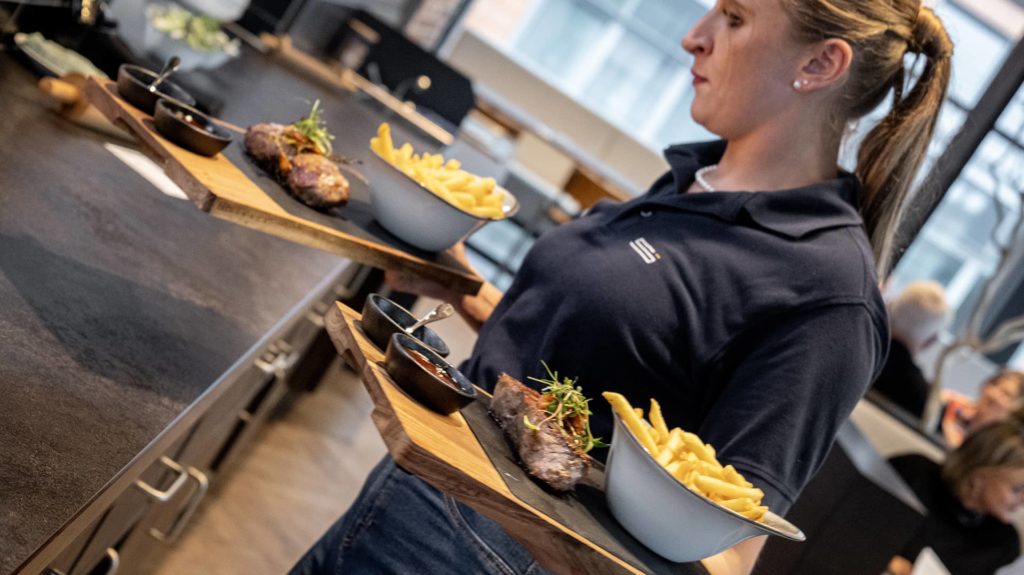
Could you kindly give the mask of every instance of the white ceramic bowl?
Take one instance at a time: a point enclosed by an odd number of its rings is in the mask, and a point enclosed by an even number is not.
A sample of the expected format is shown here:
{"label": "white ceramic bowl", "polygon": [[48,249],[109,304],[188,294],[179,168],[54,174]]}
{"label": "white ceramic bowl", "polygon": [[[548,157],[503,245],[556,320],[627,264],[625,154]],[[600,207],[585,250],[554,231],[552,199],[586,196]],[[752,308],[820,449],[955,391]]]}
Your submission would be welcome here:
{"label": "white ceramic bowl", "polygon": [[[478,216],[450,204],[373,152],[365,166],[370,183],[369,188],[375,218],[385,228],[399,238],[421,249],[433,252],[447,249],[486,223],[494,220]],[[497,190],[502,196],[504,219],[512,216],[519,207],[514,195],[499,186]]]}
{"label": "white ceramic bowl", "polygon": [[627,531],[648,548],[670,561],[689,562],[707,558],[751,537],[767,534],[780,536],[795,541],[805,541],[805,535],[795,526],[771,512],[766,513],[763,523],[751,520],[737,513],[719,506],[678,481],[658,464],[615,414],[615,426],[606,471],[606,498],[612,514]]}

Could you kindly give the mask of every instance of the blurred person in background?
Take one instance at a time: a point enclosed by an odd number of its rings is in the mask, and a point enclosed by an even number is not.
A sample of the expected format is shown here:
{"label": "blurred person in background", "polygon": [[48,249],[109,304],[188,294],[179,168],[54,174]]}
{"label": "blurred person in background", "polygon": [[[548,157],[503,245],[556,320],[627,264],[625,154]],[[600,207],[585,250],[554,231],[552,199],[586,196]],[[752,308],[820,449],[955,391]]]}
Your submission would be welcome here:
{"label": "blurred person in background", "polygon": [[980,575],[991,574],[1016,560],[1020,554],[1020,539],[1012,523],[1014,514],[1024,503],[1024,425],[1019,415],[980,427],[949,455],[942,465],[918,453],[894,457],[890,462],[926,508],[927,515],[922,525],[910,539],[901,553],[890,562],[888,571],[895,575],[910,575],[912,567],[911,561],[926,547],[931,547],[953,575],[965,574]]}
{"label": "blurred person in background", "polygon": [[899,296],[887,302],[891,335],[889,354],[885,365],[872,388],[914,416],[920,418],[924,412],[931,386],[914,359],[935,343],[951,316],[944,289],[940,284],[930,281],[911,282]]}
{"label": "blurred person in background", "polygon": [[987,424],[1006,419],[1014,411],[1024,406],[1022,395],[1024,391],[1024,373],[1010,370],[1002,370],[986,380],[981,386],[978,399],[974,401],[959,393],[949,390],[943,390],[943,405],[939,424],[941,433],[949,447],[956,448],[964,442],[965,438]]}

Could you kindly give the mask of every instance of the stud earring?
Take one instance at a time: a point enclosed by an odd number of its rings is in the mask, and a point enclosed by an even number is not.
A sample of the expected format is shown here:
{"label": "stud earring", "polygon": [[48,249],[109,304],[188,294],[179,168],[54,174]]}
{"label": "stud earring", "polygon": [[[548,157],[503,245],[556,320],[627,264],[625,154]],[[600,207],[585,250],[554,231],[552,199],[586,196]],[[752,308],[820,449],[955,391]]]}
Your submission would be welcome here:
{"label": "stud earring", "polygon": [[794,81],[792,85],[794,90],[800,91],[807,85],[808,81],[804,79],[800,79]]}

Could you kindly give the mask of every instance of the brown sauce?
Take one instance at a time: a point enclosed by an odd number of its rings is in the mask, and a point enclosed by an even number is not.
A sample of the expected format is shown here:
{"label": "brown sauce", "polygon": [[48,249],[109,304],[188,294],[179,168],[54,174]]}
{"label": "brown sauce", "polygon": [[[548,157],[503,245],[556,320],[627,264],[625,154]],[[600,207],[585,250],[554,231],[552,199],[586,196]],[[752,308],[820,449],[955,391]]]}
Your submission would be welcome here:
{"label": "brown sauce", "polygon": [[427,371],[440,379],[450,386],[457,389],[459,387],[452,377],[444,369],[433,362],[425,355],[415,350],[409,349],[405,349],[413,359],[418,364]]}

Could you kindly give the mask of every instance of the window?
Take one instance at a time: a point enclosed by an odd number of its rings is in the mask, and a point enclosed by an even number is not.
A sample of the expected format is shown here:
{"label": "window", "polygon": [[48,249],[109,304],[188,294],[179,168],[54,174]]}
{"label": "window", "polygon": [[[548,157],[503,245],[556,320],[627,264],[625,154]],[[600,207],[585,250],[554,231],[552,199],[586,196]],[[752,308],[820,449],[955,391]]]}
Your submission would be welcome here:
{"label": "window", "polygon": [[974,107],[984,90],[990,83],[1011,46],[1009,40],[989,28],[951,2],[943,2],[935,7],[936,12],[942,20],[954,43],[953,72],[946,101],[925,161],[919,173],[918,182],[928,171],[961,126],[968,111]]}
{"label": "window", "polygon": [[948,299],[956,314],[950,330],[954,335],[962,332],[987,280],[995,273],[999,255],[998,246],[1017,241],[1016,250],[1024,250],[1020,237],[1010,238],[1017,219],[1024,188],[1024,88],[1020,88],[1012,102],[1003,110],[994,130],[987,135],[906,254],[893,274],[890,290],[897,294],[910,280],[931,279],[945,285]]}
{"label": "window", "polygon": [[[656,151],[670,144],[714,137],[690,119],[689,109],[693,94],[689,70],[693,59],[679,46],[683,37],[715,0],[477,0],[468,19],[474,32],[487,37],[509,55],[550,83]],[[925,173],[958,130],[968,110],[972,108],[992,78],[1009,46],[1009,41],[950,0],[938,1],[935,8],[955,41],[954,74],[947,104],[944,108],[936,134],[921,173]],[[853,136],[842,163],[850,167],[857,142],[886,111],[882,110],[859,123],[862,127]]]}
{"label": "window", "polygon": [[[669,144],[712,137],[689,118],[689,108],[692,97],[690,68],[692,59],[681,47],[682,37],[707,10],[712,0],[537,0],[517,2],[513,0],[483,0],[476,3],[480,16],[470,14],[470,27],[499,45],[503,51],[546,81],[651,148],[659,151]],[[492,16],[485,21],[483,12],[493,9],[516,15],[516,22],[507,30],[494,29],[501,24]]]}

